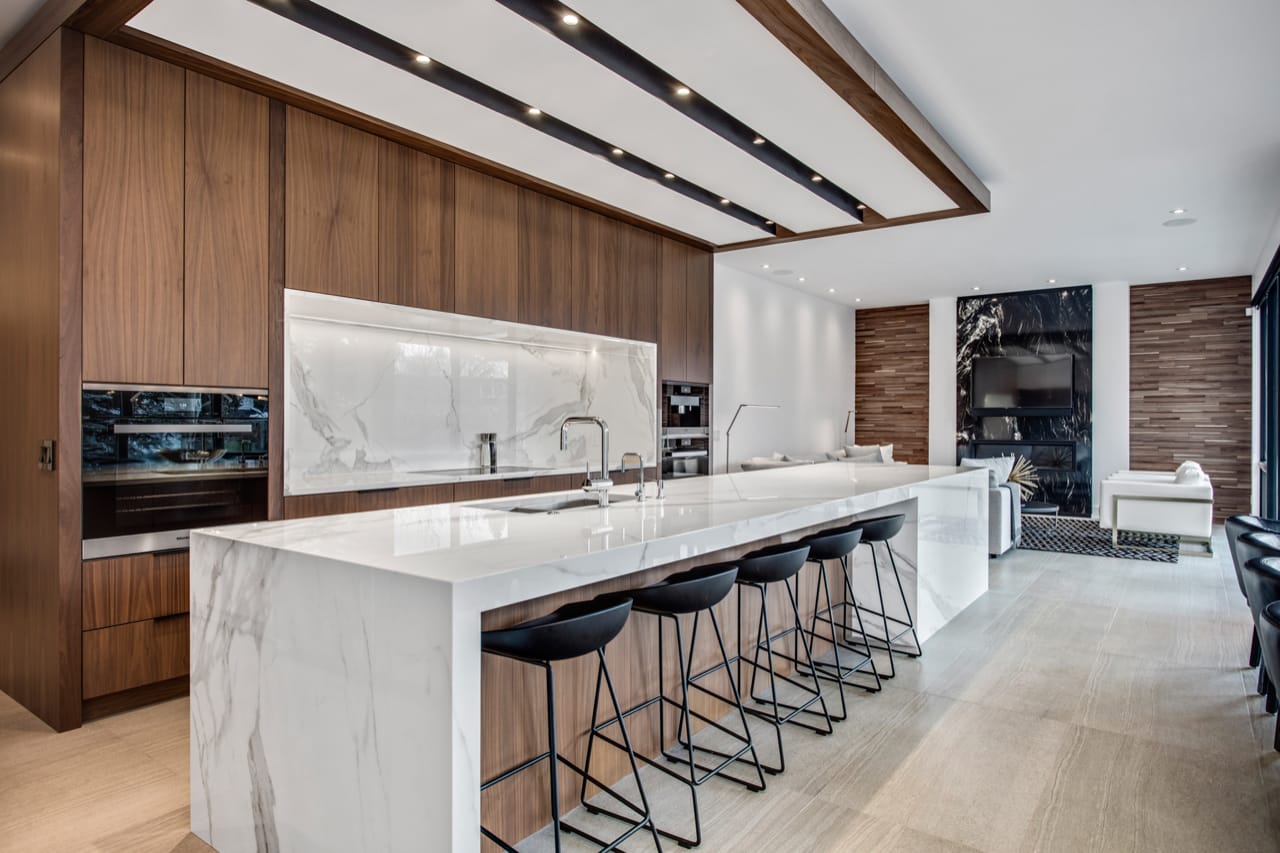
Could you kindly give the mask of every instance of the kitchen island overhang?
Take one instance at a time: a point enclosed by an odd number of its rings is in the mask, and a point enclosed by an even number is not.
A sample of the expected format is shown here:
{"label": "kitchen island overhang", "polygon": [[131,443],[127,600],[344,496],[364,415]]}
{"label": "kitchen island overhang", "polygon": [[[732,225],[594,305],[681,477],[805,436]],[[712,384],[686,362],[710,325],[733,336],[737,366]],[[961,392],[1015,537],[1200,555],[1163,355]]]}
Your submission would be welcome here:
{"label": "kitchen island overhang", "polygon": [[513,512],[500,501],[433,506],[197,531],[192,538],[191,718],[192,832],[219,850],[415,850],[434,839],[441,849],[479,850],[481,765],[481,628],[513,605],[570,594],[588,598],[594,585],[648,581],[647,574],[851,519],[899,511],[908,523],[894,543],[909,603],[923,641],[987,589],[987,472],[942,467],[832,463],[669,482],[665,501],[624,500],[605,509],[590,507],[550,515]]}

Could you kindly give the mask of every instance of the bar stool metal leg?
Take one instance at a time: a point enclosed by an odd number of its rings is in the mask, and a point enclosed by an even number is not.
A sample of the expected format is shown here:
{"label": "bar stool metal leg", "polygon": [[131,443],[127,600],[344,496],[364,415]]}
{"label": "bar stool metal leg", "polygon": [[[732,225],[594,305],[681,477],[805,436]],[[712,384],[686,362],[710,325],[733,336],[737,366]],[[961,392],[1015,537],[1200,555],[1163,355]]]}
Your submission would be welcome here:
{"label": "bar stool metal leg", "polygon": [[[831,716],[836,722],[847,718],[847,707],[844,692],[845,685],[855,686],[867,692],[874,693],[881,690],[880,676],[870,650],[852,638],[853,633],[865,636],[859,611],[856,606],[848,576],[848,555],[838,558],[844,578],[844,593],[842,601],[832,601],[825,561],[813,561],[819,564],[818,588],[815,592],[815,604],[809,634],[817,640],[817,625],[821,622],[830,626],[830,641],[833,646],[833,662],[816,661],[816,675],[823,680],[835,682],[839,685],[841,702],[841,716]],[[870,675],[872,684],[853,680],[858,675]],[[819,592],[825,593],[827,608],[820,607]],[[857,622],[857,629],[849,621],[850,613]],[[837,618],[836,611],[840,611],[843,618]],[[841,660],[842,649],[846,658]]]}
{"label": "bar stool metal leg", "polygon": [[[874,542],[867,541],[873,561],[873,572],[876,584],[879,610],[859,604],[857,608],[871,617],[878,617],[883,627],[884,639],[863,634],[864,640],[868,651],[873,648],[885,651],[888,657],[889,669],[884,675],[885,679],[896,676],[894,657],[895,653],[909,657],[919,657],[922,651],[896,563],[891,547],[886,540],[885,545],[904,611],[906,615],[905,619],[888,616],[885,604],[879,564]],[[895,647],[894,642],[909,633],[911,637],[914,651],[906,650],[900,647]],[[899,629],[895,632],[890,628],[890,624]]]}

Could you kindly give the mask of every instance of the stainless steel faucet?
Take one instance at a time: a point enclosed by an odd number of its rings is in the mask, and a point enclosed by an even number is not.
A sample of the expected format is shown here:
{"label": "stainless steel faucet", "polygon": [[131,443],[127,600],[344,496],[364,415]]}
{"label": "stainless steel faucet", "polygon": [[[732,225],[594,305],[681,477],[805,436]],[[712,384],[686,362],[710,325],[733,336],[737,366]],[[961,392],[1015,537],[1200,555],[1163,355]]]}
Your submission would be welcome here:
{"label": "stainless steel faucet", "polygon": [[645,499],[644,482],[644,460],[641,454],[634,452],[625,452],[621,458],[621,472],[625,472],[634,468],[639,470],[639,480],[635,494],[637,501],[642,503]]}
{"label": "stainless steel faucet", "polygon": [[601,469],[599,478],[593,479],[590,475],[590,466],[588,461],[586,478],[582,488],[585,493],[596,493],[600,507],[607,507],[609,502],[609,489],[613,487],[613,482],[608,476],[608,425],[602,418],[591,416],[569,416],[562,423],[560,433],[560,450],[567,450],[568,442],[568,427],[574,424],[594,424],[599,428],[601,436]]}

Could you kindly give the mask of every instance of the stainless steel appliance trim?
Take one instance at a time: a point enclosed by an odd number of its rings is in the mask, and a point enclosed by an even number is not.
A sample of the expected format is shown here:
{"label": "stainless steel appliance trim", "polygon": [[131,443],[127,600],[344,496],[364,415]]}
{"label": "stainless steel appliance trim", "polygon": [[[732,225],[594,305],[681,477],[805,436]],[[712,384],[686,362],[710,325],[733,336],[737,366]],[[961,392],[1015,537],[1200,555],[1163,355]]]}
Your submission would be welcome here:
{"label": "stainless steel appliance trim", "polygon": [[176,550],[189,547],[189,529],[127,535],[84,540],[82,544],[82,560],[97,559],[141,553]]}
{"label": "stainless steel appliance trim", "polygon": [[164,393],[215,394],[233,394],[267,396],[267,389],[217,388],[213,387],[148,385],[130,385],[94,382],[81,385],[84,390],[99,391],[155,392]]}
{"label": "stainless steel appliance trim", "polygon": [[211,423],[184,423],[164,424],[149,423],[145,424],[113,424],[113,431],[118,434],[154,434],[177,433],[252,433],[252,425],[241,423],[233,424]]}

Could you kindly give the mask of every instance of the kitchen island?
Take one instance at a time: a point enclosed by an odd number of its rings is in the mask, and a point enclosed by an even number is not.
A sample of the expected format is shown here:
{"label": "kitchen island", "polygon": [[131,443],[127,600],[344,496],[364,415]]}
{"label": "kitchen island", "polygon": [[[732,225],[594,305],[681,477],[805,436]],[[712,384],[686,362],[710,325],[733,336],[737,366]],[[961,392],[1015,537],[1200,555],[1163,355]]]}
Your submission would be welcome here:
{"label": "kitchen island", "polygon": [[[479,849],[482,717],[480,633],[492,614],[568,594],[588,598],[603,586],[647,582],[680,564],[734,556],[747,548],[858,517],[904,512],[908,523],[893,545],[922,642],[987,589],[987,472],[944,467],[831,463],[669,482],[664,500],[635,501],[630,488],[615,489],[616,504],[528,513],[541,498],[444,505],[193,531],[191,558],[191,831],[220,851]],[[506,697],[506,713],[520,716],[542,699]],[[869,582],[854,575],[856,591]]]}

